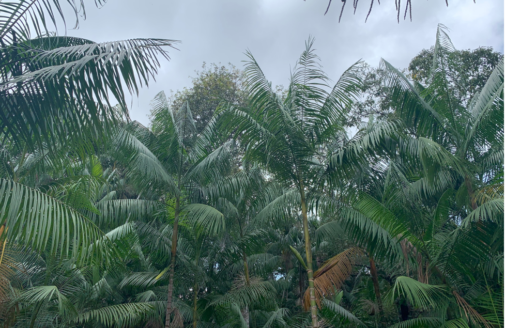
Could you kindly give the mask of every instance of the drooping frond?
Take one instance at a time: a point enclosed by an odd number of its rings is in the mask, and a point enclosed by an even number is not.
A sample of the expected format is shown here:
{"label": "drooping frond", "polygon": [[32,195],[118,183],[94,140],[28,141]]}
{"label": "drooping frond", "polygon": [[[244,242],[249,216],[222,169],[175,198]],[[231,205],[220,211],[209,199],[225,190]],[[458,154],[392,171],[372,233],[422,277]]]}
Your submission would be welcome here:
{"label": "drooping frond", "polygon": [[[0,38],[7,43],[12,43],[16,37],[26,39],[30,37],[32,30],[39,36],[46,35],[55,28],[58,29],[58,19],[62,19],[66,29],[66,22],[63,8],[60,1],[36,0],[17,0],[19,1],[3,2],[0,5]],[[79,26],[79,15],[86,17],[84,1],[75,2],[67,2],[74,15],[75,21],[74,29]],[[98,0],[94,3],[99,7],[105,4],[107,0]]]}
{"label": "drooping frond", "polygon": [[284,215],[286,213],[286,209],[290,207],[297,206],[298,208],[300,201],[300,196],[298,191],[294,189],[291,189],[271,201],[256,215],[255,220],[258,222],[265,222],[269,220],[277,219],[281,219]]}
{"label": "drooping frond", "polygon": [[418,244],[418,238],[410,231],[409,227],[405,221],[398,217],[389,209],[383,204],[369,195],[365,194],[362,194],[358,202],[353,207],[359,212],[377,224],[383,229],[388,232],[390,236],[397,238],[401,236],[410,240],[409,241],[415,245]]}
{"label": "drooping frond", "polygon": [[459,138],[459,133],[453,129],[446,118],[428,103],[415,87],[409,81],[402,73],[385,60],[381,60],[381,69],[386,72],[384,83],[392,92],[392,105],[408,127],[415,127],[420,135],[425,137],[432,136],[437,138],[441,136],[446,130],[451,132],[451,137]]}
{"label": "drooping frond", "polygon": [[[136,272],[126,276],[125,276],[123,280],[119,283],[118,288],[125,288],[131,286],[146,288],[152,286],[158,282],[157,276],[159,276],[159,272]],[[166,271],[163,272],[166,273]]]}
{"label": "drooping frond", "polygon": [[245,277],[238,277],[235,282],[233,289],[224,295],[211,302],[209,306],[236,303],[241,309],[256,302],[269,302],[269,299],[275,295],[276,291],[275,289],[269,281],[263,281],[259,278],[251,278],[249,285],[245,284]]}
{"label": "drooping frond", "polygon": [[504,78],[504,61],[502,59],[495,68],[483,88],[477,96],[477,99],[473,100],[469,109],[468,109],[471,114],[471,120],[468,125],[464,143],[461,150],[463,154],[469,149],[471,144],[474,143],[480,147],[485,147],[491,145],[495,145],[496,141],[503,143],[504,124],[503,119],[503,112],[504,104],[503,100]]}
{"label": "drooping frond", "polygon": [[322,303],[325,309],[329,310],[335,316],[341,317],[348,320],[353,323],[360,327],[366,327],[366,325],[354,315],[343,307],[336,303],[328,299],[323,299]]}
{"label": "drooping frond", "polygon": [[448,295],[446,293],[445,286],[442,286],[425,284],[408,277],[400,276],[396,280],[391,293],[391,300],[398,296],[403,296],[414,306],[425,310],[434,309],[447,303],[448,299]]}
{"label": "drooping frond", "polygon": [[494,199],[490,200],[482,204],[474,210],[465,218],[463,222],[463,226],[467,227],[471,222],[484,221],[488,221],[493,222],[503,227],[504,203],[503,197]]}
{"label": "drooping frond", "polygon": [[483,326],[486,328],[490,328],[492,327],[483,316],[476,311],[466,300],[455,291],[454,290],[452,294],[453,294],[455,298],[458,305],[462,311],[467,320]]}
{"label": "drooping frond", "polygon": [[417,328],[440,327],[440,325],[443,321],[441,318],[437,317],[418,317],[420,318],[409,319],[391,326],[388,328]]}
{"label": "drooping frond", "polygon": [[184,212],[187,212],[185,219],[198,230],[205,235],[216,235],[222,232],[225,228],[225,222],[223,214],[213,207],[203,204],[198,204],[194,203],[188,205],[184,207]]}
{"label": "drooping frond", "polygon": [[469,328],[469,326],[467,322],[463,319],[461,318],[457,318],[459,319],[454,319],[444,322],[441,328]]}
{"label": "drooping frond", "polygon": [[59,314],[64,317],[71,315],[75,315],[77,311],[67,297],[61,293],[57,286],[38,286],[22,291],[17,300],[17,301],[30,303],[35,304],[39,302],[49,302],[56,301],[59,312]]}
{"label": "drooping frond", "polygon": [[[0,80],[3,86],[0,92],[2,100],[0,107],[0,117],[2,121],[2,131],[7,138],[15,142],[26,142],[31,148],[44,146],[49,147],[59,144],[77,143],[104,137],[121,116],[128,117],[124,91],[125,86],[131,93],[138,93],[139,87],[153,79],[160,64],[157,55],[168,58],[165,47],[172,46],[173,41],[157,39],[140,39],[103,43],[83,42],[79,45],[72,41],[69,45],[62,47],[64,39],[54,40],[53,36],[50,40],[3,47],[0,48]],[[111,94],[121,106],[114,109],[111,105]],[[59,46],[49,50],[48,45]]]}
{"label": "drooping frond", "polygon": [[[90,220],[65,204],[39,191],[15,182],[2,179],[0,183],[0,192],[1,222],[9,228],[8,233],[9,239],[13,241],[26,244],[38,250],[45,250],[48,246],[52,254],[59,253],[72,256],[83,261],[89,255],[86,251],[93,242],[101,238],[103,234]],[[104,250],[99,247],[92,249],[93,254]]]}
{"label": "drooping frond", "polygon": [[107,306],[81,313],[72,321],[79,324],[96,322],[107,327],[133,327],[140,322],[153,311],[154,307],[151,303],[147,302],[145,303],[127,303]]}
{"label": "drooping frond", "polygon": [[[401,249],[399,241],[395,236],[391,235],[387,229],[380,224],[368,218],[367,216],[360,212],[350,208],[344,208],[340,214],[340,219],[348,236],[354,240],[357,244],[373,253],[375,257],[382,258],[397,259],[401,258]],[[323,224],[320,228],[324,228]]]}
{"label": "drooping frond", "polygon": [[134,135],[125,129],[120,129],[117,134],[114,140],[114,146],[121,152],[118,157],[121,159],[125,152],[129,155],[122,159],[131,167],[131,175],[136,182],[138,179],[140,184],[153,183],[167,187],[171,192],[176,193],[177,189],[172,177],[168,172],[160,160],[153,154],[151,150]]}
{"label": "drooping frond", "polygon": [[286,327],[287,325],[286,321],[283,319],[288,316],[290,311],[286,308],[279,308],[271,313],[269,318],[267,322],[263,325],[263,328],[280,327]]}
{"label": "drooping frond", "polygon": [[[321,300],[325,297],[332,295],[334,291],[340,289],[344,281],[349,277],[353,270],[354,265],[358,257],[363,254],[362,250],[358,248],[351,248],[342,252],[331,258],[323,264],[321,268],[314,272],[314,284],[317,304],[321,308]],[[308,309],[310,305],[310,297],[309,288],[305,291],[303,303],[305,309]]]}
{"label": "drooping frond", "polygon": [[151,215],[158,213],[164,209],[164,207],[162,203],[155,201],[140,199],[115,199],[113,200],[101,201],[97,204],[97,208],[101,213],[97,217],[97,221],[101,223],[116,223],[124,222],[127,220],[142,220]]}

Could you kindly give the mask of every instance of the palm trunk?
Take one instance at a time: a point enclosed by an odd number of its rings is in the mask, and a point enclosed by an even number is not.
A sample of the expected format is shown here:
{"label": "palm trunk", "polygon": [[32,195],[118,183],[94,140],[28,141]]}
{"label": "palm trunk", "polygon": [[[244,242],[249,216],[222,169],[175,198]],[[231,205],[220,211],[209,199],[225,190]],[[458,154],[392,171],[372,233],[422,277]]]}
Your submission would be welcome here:
{"label": "palm trunk", "polygon": [[243,257],[244,271],[246,283],[247,286],[251,285],[250,284],[249,270],[248,269],[247,257],[244,251],[243,252]]}
{"label": "palm trunk", "polygon": [[307,271],[309,287],[310,303],[310,308],[312,323],[312,327],[315,328],[319,327],[318,323],[317,314],[317,308],[315,294],[313,274],[312,264],[312,260],[311,245],[308,225],[307,210],[305,195],[302,182],[300,185],[300,187],[302,214],[304,234],[305,244],[306,257],[307,261]]}
{"label": "palm trunk", "polygon": [[[193,289],[193,294],[194,292],[193,299],[193,327],[196,328],[198,324],[197,302],[198,298],[198,294],[199,288],[197,280],[197,278],[195,275],[195,281]],[[195,266],[198,267],[201,247],[200,246],[197,250],[195,258]],[[202,243],[203,245],[203,240]]]}
{"label": "palm trunk", "polygon": [[302,311],[304,310],[303,305],[303,273],[301,264],[299,264],[299,284],[300,296],[299,294],[300,300],[300,304]]}
{"label": "palm trunk", "polygon": [[382,303],[381,299],[379,286],[378,277],[376,266],[374,260],[372,256],[369,257],[370,265],[370,272],[371,274],[374,287],[375,294],[379,310],[379,316],[382,312]]}
{"label": "palm trunk", "polygon": [[198,324],[197,313],[197,302],[198,288],[199,288],[197,283],[196,282],[193,288],[194,295],[193,296],[193,328],[196,328]]}
{"label": "palm trunk", "polygon": [[[245,251],[242,251],[243,262],[244,266],[244,271],[246,286],[249,287],[250,285],[250,279],[248,266],[247,257]],[[246,327],[249,328],[249,315],[248,306],[245,307],[245,308],[241,310],[241,313],[243,317],[246,324]],[[241,238],[243,238],[243,234],[242,227],[240,224],[240,220],[239,219],[240,234]]]}
{"label": "palm trunk", "polygon": [[478,207],[474,197],[474,194],[471,182],[469,177],[467,176],[465,176],[465,184],[467,188],[467,192],[469,197],[472,209],[473,210],[474,210]]}
{"label": "palm trunk", "polygon": [[177,197],[176,202],[174,220],[174,224],[172,240],[170,272],[169,279],[168,294],[168,298],[166,312],[165,328],[169,328],[171,322],[170,318],[173,310],[172,303],[173,293],[174,277],[176,258],[177,245],[178,225],[179,210],[180,202],[179,197]]}

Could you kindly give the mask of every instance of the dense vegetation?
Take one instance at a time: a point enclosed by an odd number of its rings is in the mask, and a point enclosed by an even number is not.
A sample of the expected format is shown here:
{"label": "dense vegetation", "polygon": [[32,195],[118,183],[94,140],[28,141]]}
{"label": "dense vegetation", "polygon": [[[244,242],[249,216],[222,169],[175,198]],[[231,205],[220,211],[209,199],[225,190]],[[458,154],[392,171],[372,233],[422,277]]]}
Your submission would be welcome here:
{"label": "dense vegetation", "polygon": [[[414,58],[406,71],[400,71],[384,60],[377,69],[358,61],[331,86],[309,39],[286,88],[273,88],[251,53],[243,72],[233,67],[204,66],[191,88],[168,97],[162,92],[153,100],[149,128],[128,119],[123,87],[133,92],[157,72],[159,54],[165,57],[172,40],[132,40],[101,45],[87,40],[45,35],[46,26],[59,12],[58,2],[2,3],[0,56],[2,145],[0,160],[0,323],[6,327],[440,327],[503,327],[503,86],[503,56],[484,47],[473,51],[456,51],[442,25],[438,28],[435,46]],[[28,11],[39,25],[31,39],[29,25],[18,17]],[[44,4],[54,15],[41,17]],[[111,107],[110,94],[120,103]]]}

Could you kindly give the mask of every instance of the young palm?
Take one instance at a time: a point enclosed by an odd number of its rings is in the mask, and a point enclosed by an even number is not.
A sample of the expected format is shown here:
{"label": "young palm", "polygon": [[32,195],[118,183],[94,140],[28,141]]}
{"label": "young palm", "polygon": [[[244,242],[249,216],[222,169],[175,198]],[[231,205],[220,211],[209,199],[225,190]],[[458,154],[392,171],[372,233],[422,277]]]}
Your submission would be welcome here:
{"label": "young palm", "polygon": [[321,70],[313,49],[313,40],[309,40],[306,45],[306,49],[300,58],[292,75],[287,97],[284,101],[275,93],[252,55],[248,53],[250,60],[245,70],[247,90],[249,94],[249,103],[247,108],[228,107],[224,114],[222,123],[228,131],[232,131],[246,151],[245,157],[251,161],[260,163],[281,183],[293,188],[292,196],[298,198],[303,221],[312,321],[313,327],[318,327],[317,311],[314,292],[311,245],[308,223],[308,203],[307,199],[311,186],[320,181],[320,177],[324,174],[326,167],[323,163],[324,146],[341,128],[339,118],[350,104],[354,91],[355,76],[353,72],[354,66],[345,72],[330,92],[326,90],[328,79]]}

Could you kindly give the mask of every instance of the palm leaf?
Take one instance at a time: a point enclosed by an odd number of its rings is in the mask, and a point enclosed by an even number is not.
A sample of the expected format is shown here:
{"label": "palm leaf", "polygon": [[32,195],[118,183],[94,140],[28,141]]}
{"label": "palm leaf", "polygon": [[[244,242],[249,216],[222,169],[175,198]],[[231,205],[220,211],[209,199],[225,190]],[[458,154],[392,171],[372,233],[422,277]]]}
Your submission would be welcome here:
{"label": "palm leaf", "polygon": [[398,296],[404,297],[414,306],[424,310],[433,309],[439,307],[447,302],[448,298],[445,290],[445,286],[431,285],[422,283],[408,277],[400,276],[396,280],[391,293],[391,300]]}
{"label": "palm leaf", "polygon": [[[333,294],[335,290],[340,289],[345,280],[349,277],[353,270],[354,263],[359,256],[363,254],[361,249],[357,248],[350,248],[340,253],[326,261],[318,270],[314,272],[314,284],[317,304],[321,309],[321,301],[323,298]],[[307,310],[310,305],[310,296],[309,289],[307,289],[304,294],[303,306]]]}
{"label": "palm leaf", "polygon": [[[469,110],[471,114],[471,120],[468,125],[464,143],[461,150],[465,154],[472,142],[477,142],[477,144],[483,144],[487,142],[494,144],[495,140],[503,142],[503,99],[504,77],[504,63],[502,59],[495,68],[481,91],[471,103]],[[476,138],[479,140],[472,140]]]}
{"label": "palm leaf", "polygon": [[153,311],[154,308],[152,304],[148,303],[128,303],[124,304],[120,304],[108,306],[93,310],[88,311],[81,313],[72,321],[80,324],[97,322],[107,327],[132,327],[140,322]]}
{"label": "palm leaf", "polygon": [[225,222],[223,214],[216,209],[208,205],[202,204],[198,204],[194,203],[185,206],[183,210],[186,214],[185,220],[186,220],[193,226],[197,229],[202,229],[201,232],[207,235],[215,235],[221,233],[225,228]]}
{"label": "palm leaf", "polygon": [[332,301],[327,299],[325,299],[322,301],[324,308],[330,311],[336,316],[341,317],[357,325],[357,326],[366,327],[366,325],[354,315],[350,312],[335,302]]}
{"label": "palm leaf", "polygon": [[245,277],[239,277],[234,283],[233,289],[224,295],[209,303],[210,306],[229,304],[235,303],[241,308],[252,305],[252,304],[262,302],[269,302],[269,298],[275,296],[276,290],[269,281],[263,281],[259,278],[251,277],[249,285],[245,284]]}
{"label": "palm leaf", "polygon": [[[58,253],[67,255],[83,260],[90,254],[85,251],[94,242],[102,237],[101,231],[87,218],[65,204],[39,191],[9,180],[0,179],[0,192],[1,222],[9,228],[8,235],[10,240],[28,245],[38,250],[46,250],[47,246],[52,254]],[[106,251],[98,245],[91,250],[91,255]]]}
{"label": "palm leaf", "polygon": [[[57,142],[63,144],[102,137],[111,127],[111,123],[116,122],[119,115],[128,117],[123,86],[132,93],[138,93],[139,86],[146,84],[154,77],[160,64],[156,55],[162,55],[168,59],[165,47],[172,46],[173,41],[154,39],[138,39],[98,44],[84,41],[79,44],[73,39],[69,46],[49,49],[47,45],[62,45],[62,40],[54,41],[52,36],[50,40],[27,43],[22,46],[11,46],[0,51],[0,81],[2,85],[0,115],[6,136],[16,142],[24,141],[33,147],[36,143],[40,148],[44,140],[49,148]],[[111,106],[110,94],[120,103],[120,111],[115,111]]]}

